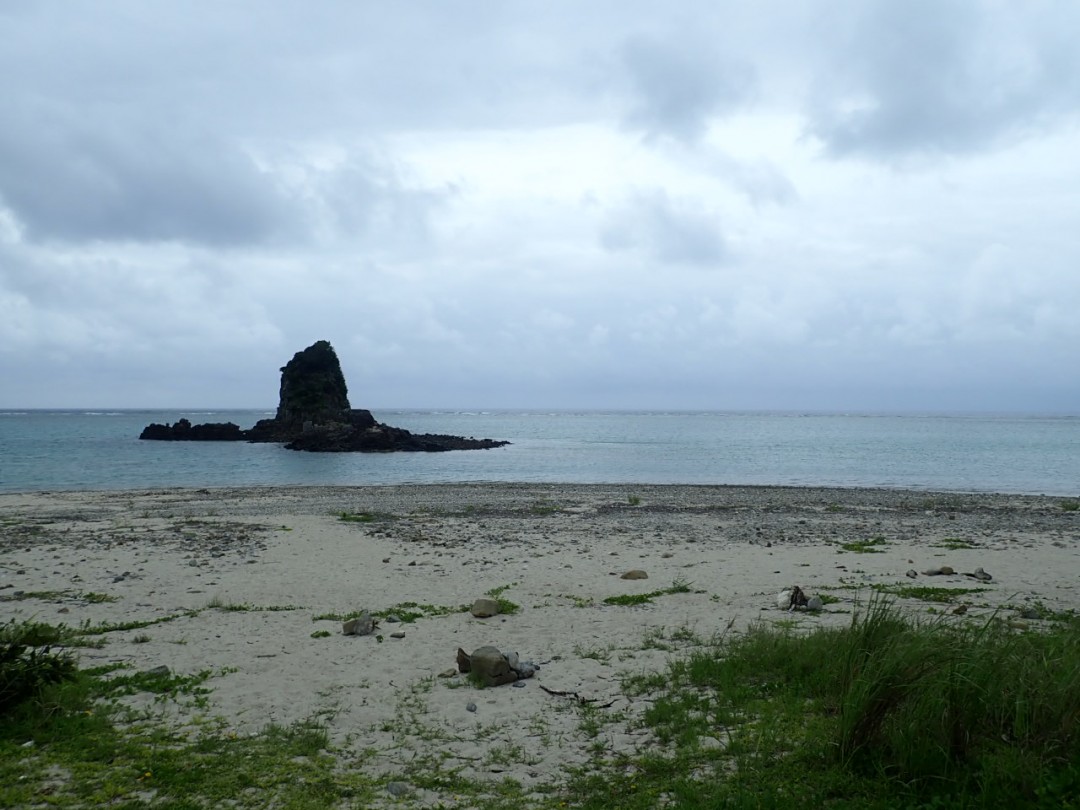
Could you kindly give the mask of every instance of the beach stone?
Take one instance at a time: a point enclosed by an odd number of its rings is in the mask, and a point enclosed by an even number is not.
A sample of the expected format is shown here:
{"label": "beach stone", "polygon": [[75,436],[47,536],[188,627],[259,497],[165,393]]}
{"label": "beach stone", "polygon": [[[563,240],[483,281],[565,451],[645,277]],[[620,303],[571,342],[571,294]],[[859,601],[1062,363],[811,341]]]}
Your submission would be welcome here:
{"label": "beach stone", "polygon": [[808,603],[808,598],[799,586],[793,586],[782,591],[777,596],[777,607],[783,610],[792,610],[799,607],[806,607]]}
{"label": "beach stone", "polygon": [[406,633],[399,631],[390,634],[390,638],[399,640],[406,638]]}
{"label": "beach stone", "polygon": [[952,575],[955,573],[954,569],[949,566],[942,566],[938,568],[934,568],[923,571],[923,574],[929,576],[948,575]]}
{"label": "beach stone", "polygon": [[471,614],[477,618],[487,618],[495,616],[500,613],[500,607],[497,601],[490,598],[482,597],[475,600],[470,610]]}
{"label": "beach stone", "polygon": [[638,569],[634,569],[627,571],[621,575],[621,579],[628,580],[641,580],[648,579],[648,574],[644,570]]}
{"label": "beach stone", "polygon": [[441,672],[436,676],[439,678],[451,678],[455,676],[459,672],[455,669],[449,669]]}
{"label": "beach stone", "polygon": [[524,688],[526,685],[524,681],[523,680],[519,680],[512,683],[512,687],[519,688]]}
{"label": "beach stone", "polygon": [[806,610],[819,611],[823,609],[824,605],[822,598],[816,595],[809,598],[806,605]]}
{"label": "beach stone", "polygon": [[142,675],[157,677],[164,677],[169,676],[171,672],[168,666],[164,665],[160,665],[144,671],[143,671]]}
{"label": "beach stone", "polygon": [[342,626],[343,635],[369,635],[375,631],[376,623],[373,617],[369,613],[365,612],[358,617],[345,621]]}
{"label": "beach stone", "polygon": [[529,661],[519,663],[519,666],[514,668],[518,676],[519,680],[532,678],[538,670],[540,668],[531,661]]}
{"label": "beach stone", "polygon": [[1020,617],[1026,620],[1036,620],[1040,618],[1040,614],[1039,611],[1031,607],[1024,607],[1019,610]]}
{"label": "beach stone", "polygon": [[484,686],[497,686],[514,682],[518,678],[517,673],[511,669],[505,655],[494,646],[483,646],[473,651],[471,658],[471,665],[472,671]]}
{"label": "beach stone", "polygon": [[403,797],[409,795],[412,790],[410,785],[406,783],[394,781],[387,784],[386,788],[388,793],[395,797]]}
{"label": "beach stone", "polygon": [[520,661],[520,656],[516,651],[512,651],[505,654],[506,659],[508,664],[511,669],[516,671],[519,669]]}
{"label": "beach stone", "polygon": [[457,654],[457,667],[459,672],[463,673],[467,673],[471,672],[471,656],[462,649],[458,647]]}
{"label": "beach stone", "polygon": [[967,575],[980,581],[987,582],[991,581],[993,579],[992,575],[984,571],[983,567],[977,567],[974,572]]}
{"label": "beach stone", "polygon": [[906,572],[906,576],[913,579],[918,577],[918,572],[914,569],[910,569]]}
{"label": "beach stone", "polygon": [[470,712],[477,712],[477,705],[471,701],[466,704],[466,710]]}

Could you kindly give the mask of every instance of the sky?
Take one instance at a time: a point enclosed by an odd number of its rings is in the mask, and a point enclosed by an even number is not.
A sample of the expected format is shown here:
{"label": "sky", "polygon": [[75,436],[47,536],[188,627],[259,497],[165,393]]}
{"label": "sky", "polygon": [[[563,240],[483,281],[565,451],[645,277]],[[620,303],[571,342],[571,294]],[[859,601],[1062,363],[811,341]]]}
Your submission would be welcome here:
{"label": "sky", "polygon": [[1080,412],[1080,3],[943,0],[666,0],[456,0],[452,2],[29,0],[0,4],[0,408],[275,407],[281,365],[315,340],[329,339],[340,357],[354,407]]}

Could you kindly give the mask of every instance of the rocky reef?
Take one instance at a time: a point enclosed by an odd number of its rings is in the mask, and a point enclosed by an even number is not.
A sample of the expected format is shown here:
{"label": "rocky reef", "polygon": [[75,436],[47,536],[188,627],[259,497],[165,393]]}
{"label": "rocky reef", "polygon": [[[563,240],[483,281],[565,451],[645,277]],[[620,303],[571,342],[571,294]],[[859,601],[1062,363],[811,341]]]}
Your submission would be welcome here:
{"label": "rocky reef", "polygon": [[506,445],[507,441],[469,438],[439,434],[414,434],[407,430],[379,423],[368,410],[351,408],[347,386],[336,354],[329,341],[321,340],[299,352],[282,368],[278,407],[274,418],[261,420],[247,431],[232,423],[192,424],[185,418],[171,425],[150,424],[141,432],[140,439],[174,441],[238,441],[282,443],[289,449],[317,452],[349,452],[440,451],[495,448]]}

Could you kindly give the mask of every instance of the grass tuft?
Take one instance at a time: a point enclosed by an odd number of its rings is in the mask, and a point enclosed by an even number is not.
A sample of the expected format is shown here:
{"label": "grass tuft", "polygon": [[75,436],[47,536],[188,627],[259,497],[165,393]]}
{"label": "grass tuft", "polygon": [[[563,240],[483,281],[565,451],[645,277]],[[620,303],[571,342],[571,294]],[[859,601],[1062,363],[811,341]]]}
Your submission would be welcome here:
{"label": "grass tuft", "polygon": [[54,651],[53,646],[62,641],[65,634],[63,630],[46,624],[30,622],[17,622],[13,619],[0,626],[0,717],[7,715],[29,702],[40,702],[49,688],[73,678],[77,667],[67,651]]}
{"label": "grass tuft", "polygon": [[641,605],[651,603],[653,599],[661,596],[693,592],[690,582],[680,579],[675,579],[671,587],[642,594],[626,594],[607,597],[602,602],[607,605],[628,606]]}
{"label": "grass tuft", "polygon": [[839,545],[841,550],[856,553],[881,553],[885,550],[881,547],[889,545],[884,537],[875,537],[864,540],[847,542]]}
{"label": "grass tuft", "polygon": [[660,745],[618,767],[581,769],[572,780],[566,799],[574,806],[599,809],[609,796],[619,795],[621,807],[645,808],[662,804],[687,808],[788,806],[796,795],[801,806],[902,808],[1073,807],[1080,777],[1080,621],[1056,625],[1047,632],[1017,632],[996,619],[978,626],[937,621],[916,623],[876,594],[846,628],[818,628],[809,633],[763,625],[695,650],[661,672],[630,677],[623,688],[633,696],[647,696],[643,721]]}

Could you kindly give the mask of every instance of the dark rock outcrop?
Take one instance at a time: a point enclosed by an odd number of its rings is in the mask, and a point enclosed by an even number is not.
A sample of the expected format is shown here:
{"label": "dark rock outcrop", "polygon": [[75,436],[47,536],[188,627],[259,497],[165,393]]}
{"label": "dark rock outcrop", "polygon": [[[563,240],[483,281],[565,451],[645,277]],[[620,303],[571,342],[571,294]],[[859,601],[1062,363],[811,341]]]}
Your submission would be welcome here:
{"label": "dark rock outcrop", "polygon": [[153,423],[147,426],[140,435],[140,439],[164,440],[169,441],[235,441],[247,439],[245,432],[237,425],[233,423],[208,423],[193,425],[186,418],[182,418],[173,425]]}
{"label": "dark rock outcrop", "polygon": [[274,418],[261,420],[246,432],[233,423],[193,425],[185,418],[172,425],[150,424],[143,431],[139,439],[162,440],[274,442],[284,444],[288,449],[318,452],[393,452],[397,451],[434,452],[453,450],[496,448],[510,443],[505,441],[468,438],[438,434],[418,434],[379,423],[368,410],[351,408],[346,383],[336,354],[329,342],[322,340],[298,353],[282,368],[278,407]]}

